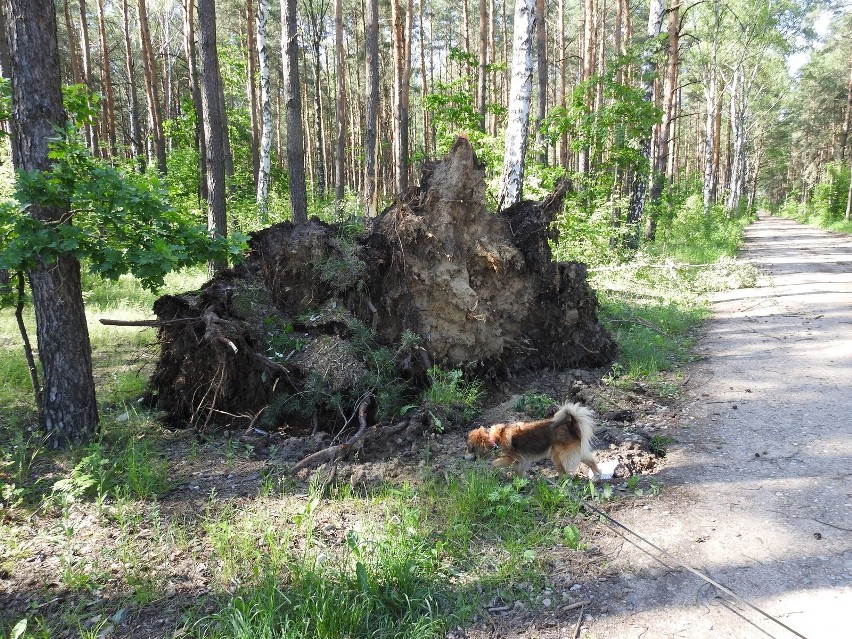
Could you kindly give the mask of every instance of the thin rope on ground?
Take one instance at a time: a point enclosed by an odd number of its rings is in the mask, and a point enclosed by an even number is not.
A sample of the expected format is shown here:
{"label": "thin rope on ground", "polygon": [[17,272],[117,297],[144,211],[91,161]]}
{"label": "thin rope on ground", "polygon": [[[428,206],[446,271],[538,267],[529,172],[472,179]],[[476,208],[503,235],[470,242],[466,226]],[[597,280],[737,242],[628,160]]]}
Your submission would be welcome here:
{"label": "thin rope on ground", "polygon": [[616,528],[620,528],[657,551],[662,556],[672,561],[677,567],[682,568],[708,583],[735,600],[745,605],[769,620],[775,623],[794,635],[803,639],[808,638],[765,611],[712,578],[678,560],[675,556],[646,539],[592,504],[587,500],[576,494],[571,488],[566,486],[565,488],[569,495],[584,507],[589,509],[601,517],[609,527],[623,539],[667,568],[672,569],[667,563],[644,548],[628,537],[620,533]]}

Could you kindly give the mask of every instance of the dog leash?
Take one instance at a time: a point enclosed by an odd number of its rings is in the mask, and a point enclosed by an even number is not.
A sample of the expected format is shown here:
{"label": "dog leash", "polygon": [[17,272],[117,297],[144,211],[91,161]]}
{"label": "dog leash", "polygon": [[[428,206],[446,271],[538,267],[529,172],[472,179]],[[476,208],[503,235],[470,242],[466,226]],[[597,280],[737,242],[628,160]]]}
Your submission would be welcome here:
{"label": "dog leash", "polygon": [[712,578],[678,560],[675,556],[646,539],[592,504],[587,500],[575,493],[571,488],[566,486],[565,489],[568,495],[584,507],[592,511],[598,515],[609,525],[610,529],[617,533],[623,539],[665,567],[670,569],[674,568],[617,530],[619,528],[640,540],[674,563],[676,567],[682,568],[739,602],[798,637],[802,639],[809,639],[781,621]]}

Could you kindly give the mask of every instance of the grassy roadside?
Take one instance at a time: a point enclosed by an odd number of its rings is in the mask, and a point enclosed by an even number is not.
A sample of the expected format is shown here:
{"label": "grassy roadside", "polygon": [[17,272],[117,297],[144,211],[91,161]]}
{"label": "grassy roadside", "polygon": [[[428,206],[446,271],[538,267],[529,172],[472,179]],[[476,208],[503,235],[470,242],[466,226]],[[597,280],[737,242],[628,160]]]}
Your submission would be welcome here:
{"label": "grassy roadside", "polygon": [[[549,610],[577,598],[565,575],[555,583],[554,564],[567,574],[583,574],[592,525],[579,518],[576,494],[603,502],[613,498],[612,487],[594,489],[579,480],[554,484],[543,479],[510,481],[476,465],[456,474],[431,472],[428,458],[415,480],[360,489],[315,474],[307,487],[268,469],[237,441],[165,432],[152,415],[137,411],[133,402],[144,384],[154,336],[153,331],[100,326],[98,318],[142,319],[149,316],[154,297],[124,278],[117,283],[89,282],[87,300],[103,425],[103,436],[87,448],[59,455],[43,449],[35,432],[29,384],[11,311],[0,311],[0,369],[9,381],[0,388],[0,505],[0,634],[2,638],[134,636],[137,631],[165,637],[435,637],[472,623],[486,609]],[[686,216],[629,264],[597,263],[590,269],[603,319],[620,344],[621,355],[606,383],[617,386],[643,381],[661,396],[677,392],[678,367],[691,358],[691,345],[707,312],[703,295],[724,287],[748,285],[753,276],[732,260],[744,222],[718,215],[706,221]],[[216,472],[223,486],[242,482],[248,489],[227,494],[197,491],[196,478]],[[180,275],[169,281],[169,290],[191,290],[204,280],[203,272]]]}

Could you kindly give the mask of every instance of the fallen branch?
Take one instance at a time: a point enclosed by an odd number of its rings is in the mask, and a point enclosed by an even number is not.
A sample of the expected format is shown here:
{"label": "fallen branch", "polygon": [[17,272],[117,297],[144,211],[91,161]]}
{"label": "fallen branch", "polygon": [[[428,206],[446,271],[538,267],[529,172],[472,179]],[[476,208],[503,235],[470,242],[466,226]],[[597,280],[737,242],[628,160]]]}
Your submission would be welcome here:
{"label": "fallen branch", "polygon": [[336,461],[348,453],[352,448],[365,434],[367,425],[366,413],[367,407],[371,399],[371,395],[367,395],[361,402],[358,409],[358,414],[360,425],[359,430],[348,440],[344,443],[332,446],[312,454],[306,457],[291,469],[291,473],[295,474],[301,470],[307,468],[312,468],[327,463],[331,463]]}
{"label": "fallen branch", "polygon": [[142,327],[158,327],[171,324],[182,323],[197,321],[199,318],[180,318],[168,320],[122,320],[102,318],[98,320],[102,325],[115,326]]}

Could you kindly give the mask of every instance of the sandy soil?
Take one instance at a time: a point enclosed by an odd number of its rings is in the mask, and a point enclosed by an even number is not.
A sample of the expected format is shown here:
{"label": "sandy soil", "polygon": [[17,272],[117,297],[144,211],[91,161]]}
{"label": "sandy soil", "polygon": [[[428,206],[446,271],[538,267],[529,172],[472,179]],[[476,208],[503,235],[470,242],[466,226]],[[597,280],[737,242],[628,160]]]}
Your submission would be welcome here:
{"label": "sandy soil", "polygon": [[[621,523],[670,554],[665,556],[643,545],[666,566],[614,534],[598,542],[605,554],[611,554],[610,577],[585,586],[590,602],[580,629],[579,637],[618,639],[676,637],[719,639],[771,636],[779,639],[798,636],[813,639],[852,636],[852,239],[781,220],[765,217],[749,228],[741,259],[754,264],[761,273],[755,288],[725,292],[713,300],[714,316],[698,349],[705,358],[690,371],[689,394],[666,466],[657,476],[664,489],[658,499],[612,513]],[[785,628],[677,566],[694,567],[777,619]]]}

